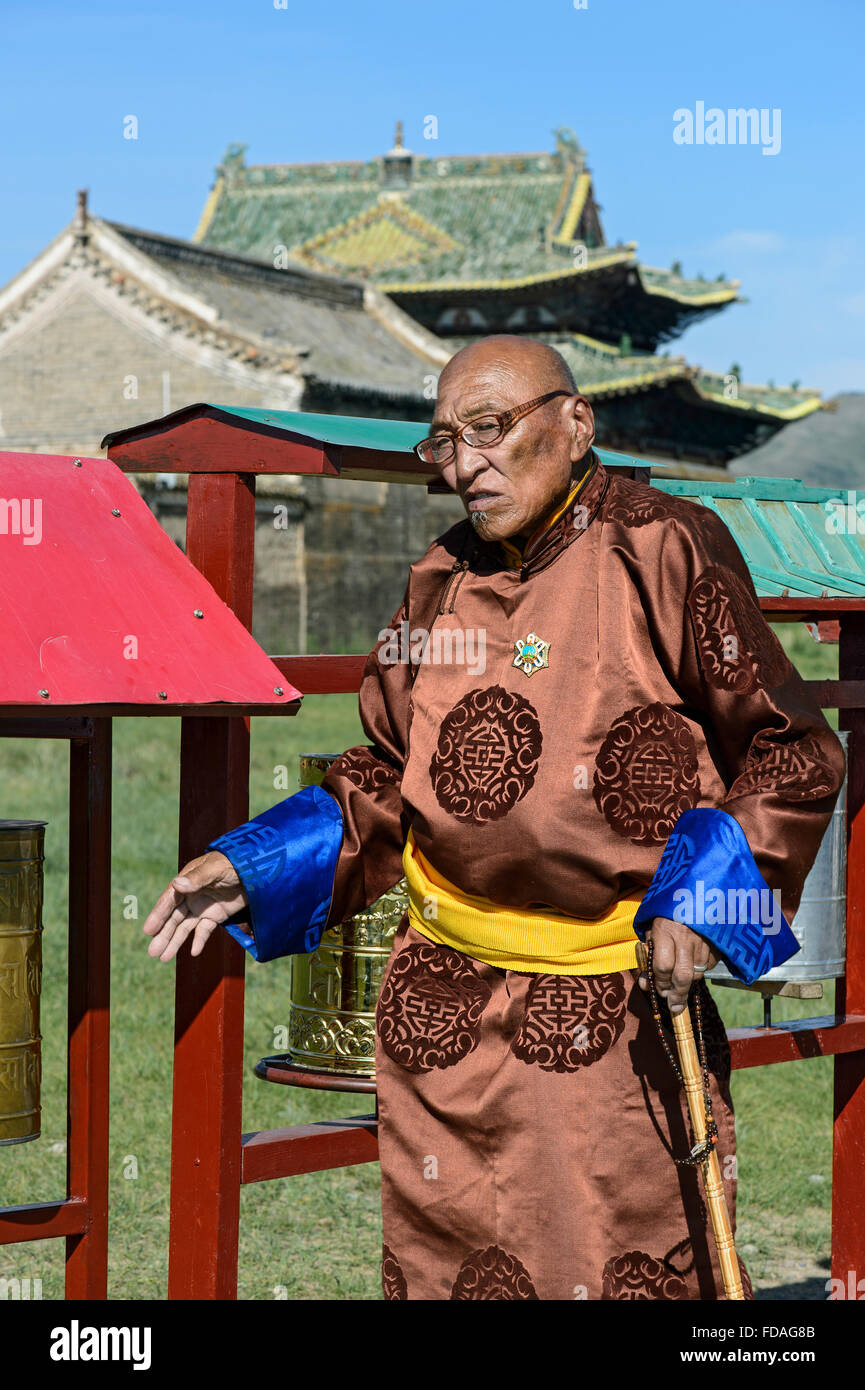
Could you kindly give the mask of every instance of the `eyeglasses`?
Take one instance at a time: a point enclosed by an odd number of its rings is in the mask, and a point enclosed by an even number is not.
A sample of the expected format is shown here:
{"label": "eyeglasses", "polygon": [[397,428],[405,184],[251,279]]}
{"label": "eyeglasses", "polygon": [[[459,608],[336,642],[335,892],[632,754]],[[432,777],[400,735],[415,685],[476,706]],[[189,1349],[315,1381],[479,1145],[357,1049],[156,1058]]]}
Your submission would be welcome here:
{"label": "eyeglasses", "polygon": [[[573,394],[563,389],[540,396],[527,403],[504,412],[482,416],[466,425],[455,434],[473,448],[494,445],[510,430],[517,421],[557,396]],[[414,447],[414,451],[423,462],[440,466],[450,461],[456,453],[454,433],[442,431],[423,440]]]}

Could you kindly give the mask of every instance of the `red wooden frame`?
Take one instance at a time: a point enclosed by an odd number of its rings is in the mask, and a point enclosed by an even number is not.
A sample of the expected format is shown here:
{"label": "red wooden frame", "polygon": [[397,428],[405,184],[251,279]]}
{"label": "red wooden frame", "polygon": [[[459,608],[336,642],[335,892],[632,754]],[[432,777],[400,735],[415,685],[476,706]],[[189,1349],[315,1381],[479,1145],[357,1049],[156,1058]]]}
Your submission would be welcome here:
{"label": "red wooden frame", "polygon": [[[242,1134],[244,951],[225,933],[216,933],[196,960],[183,951],[177,959],[169,1276],[169,1299],[236,1299],[241,1185],[378,1159],[375,1115]],[[105,1299],[107,1286],[109,893],[110,889],[111,717],[131,710],[100,706],[99,711],[27,706],[0,720],[0,736],[61,737],[70,739],[69,1085],[67,1198],[59,1201],[0,1209],[0,1243],[64,1235],[67,1239],[66,1297]],[[761,599],[762,610],[778,619],[839,621],[839,680],[809,683],[822,706],[840,708],[840,726],[851,731],[848,783],[847,974],[837,985],[836,1016],[729,1032],[733,1067],[740,1068],[834,1055],[832,1276],[846,1281],[848,1270],[865,1270],[865,1206],[860,1188],[865,1165],[865,600],[778,598]],[[187,554],[248,628],[252,617],[255,474],[304,472],[424,483],[425,479],[405,456],[278,439],[215,418],[180,427],[174,439],[155,434],[116,446],[110,455],[122,468],[188,472]],[[210,839],[248,817],[249,715],[276,710],[252,706],[195,708],[182,715],[178,864],[196,856]],[[357,692],[365,656],[272,657],[287,679],[306,693]],[[178,711],[155,707],[134,711],[162,715]],[[297,704],[278,707],[283,714],[296,714]]]}

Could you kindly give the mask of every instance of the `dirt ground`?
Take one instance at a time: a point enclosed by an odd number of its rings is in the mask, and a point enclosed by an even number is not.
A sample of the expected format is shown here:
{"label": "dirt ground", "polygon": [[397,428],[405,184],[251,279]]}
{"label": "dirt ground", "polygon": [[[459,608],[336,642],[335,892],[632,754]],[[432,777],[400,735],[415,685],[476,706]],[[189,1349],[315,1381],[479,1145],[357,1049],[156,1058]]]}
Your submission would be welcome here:
{"label": "dirt ground", "polygon": [[738,1223],[736,1246],[751,1276],[756,1301],[827,1301],[829,1291],[826,1286],[831,1274],[827,1235],[825,1250],[819,1248],[822,1242],[818,1238],[807,1244],[792,1241],[783,1219],[764,1215],[759,1225],[745,1218]]}

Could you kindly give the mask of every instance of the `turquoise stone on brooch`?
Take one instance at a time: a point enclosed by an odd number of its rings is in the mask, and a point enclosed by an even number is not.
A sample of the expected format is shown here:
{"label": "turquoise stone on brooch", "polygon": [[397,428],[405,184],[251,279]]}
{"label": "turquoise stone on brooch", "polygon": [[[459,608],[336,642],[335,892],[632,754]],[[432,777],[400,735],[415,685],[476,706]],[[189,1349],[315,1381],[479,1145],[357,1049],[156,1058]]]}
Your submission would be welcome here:
{"label": "turquoise stone on brooch", "polygon": [[515,649],[515,656],[513,665],[524,672],[528,676],[549,665],[549,650],[550,644],[531,631],[526,638],[518,640],[514,643]]}

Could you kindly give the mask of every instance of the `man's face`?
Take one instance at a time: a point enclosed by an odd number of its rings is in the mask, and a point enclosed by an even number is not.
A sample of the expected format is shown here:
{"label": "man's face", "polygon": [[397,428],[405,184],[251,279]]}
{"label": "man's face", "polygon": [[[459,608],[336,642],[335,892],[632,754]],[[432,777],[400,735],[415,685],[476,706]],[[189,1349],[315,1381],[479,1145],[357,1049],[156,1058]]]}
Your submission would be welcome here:
{"label": "man's face", "polygon": [[[478,535],[487,542],[530,533],[569,492],[573,464],[583,457],[594,437],[592,410],[580,395],[558,396],[519,420],[496,444],[472,447],[455,436],[456,455],[438,470],[449,487],[458,492]],[[501,413],[541,396],[551,389],[518,355],[499,354],[497,359],[482,350],[467,350],[449,363],[441,376],[431,434],[443,430],[455,431],[482,416]]]}

